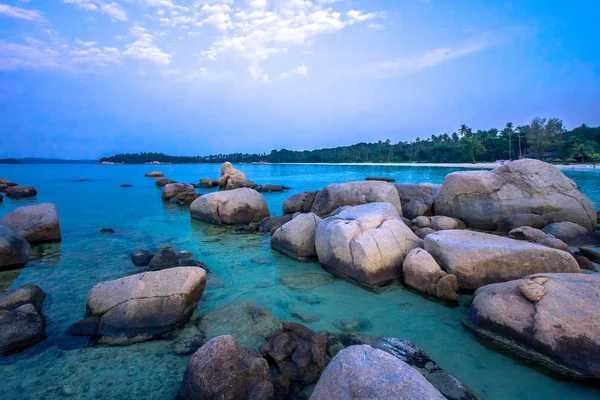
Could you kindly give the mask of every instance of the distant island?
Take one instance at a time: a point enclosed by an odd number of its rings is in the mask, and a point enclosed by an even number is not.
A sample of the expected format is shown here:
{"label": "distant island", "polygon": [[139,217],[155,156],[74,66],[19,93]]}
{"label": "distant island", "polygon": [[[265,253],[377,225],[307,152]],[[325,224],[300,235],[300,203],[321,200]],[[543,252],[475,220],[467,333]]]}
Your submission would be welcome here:
{"label": "distant island", "polygon": [[5,158],[0,160],[0,164],[94,164],[98,162],[97,160],[71,160],[65,159],[43,158],[22,158],[18,159],[12,158]]}
{"label": "distant island", "polygon": [[402,141],[394,144],[389,140],[345,146],[308,151],[274,150],[267,154],[235,153],[204,156],[174,156],[161,153],[142,153],[120,154],[100,159],[99,163],[112,164],[132,164],[165,163],[176,164],[199,163],[222,163],[226,161],[237,163],[398,163],[409,162],[444,163],[485,162],[523,158],[536,158],[554,162],[592,162],[600,161],[600,127],[590,127],[584,124],[570,131],[565,129],[561,120],[557,118],[534,118],[528,125],[514,127],[512,123],[507,123],[503,129],[478,130],[474,132],[466,125],[462,125],[457,131],[450,134],[432,135],[428,139],[417,138],[411,142]]}

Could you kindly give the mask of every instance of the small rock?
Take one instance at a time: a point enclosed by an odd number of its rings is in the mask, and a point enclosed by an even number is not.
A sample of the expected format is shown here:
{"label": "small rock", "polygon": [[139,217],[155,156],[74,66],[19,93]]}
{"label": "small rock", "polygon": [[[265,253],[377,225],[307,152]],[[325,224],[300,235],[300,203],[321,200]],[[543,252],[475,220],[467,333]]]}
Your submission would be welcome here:
{"label": "small rock", "polygon": [[384,177],[383,177],[370,176],[364,179],[367,181],[377,181],[390,182],[395,182],[396,180],[392,178]]}
{"label": "small rock", "polygon": [[307,291],[317,287],[325,286],[333,283],[336,279],[332,276],[327,274],[317,273],[301,273],[299,274],[289,274],[281,276],[279,280],[283,285],[292,290],[299,291]]}
{"label": "small rock", "polygon": [[430,228],[419,228],[414,231],[414,232],[416,236],[424,240],[427,235],[437,232],[434,229]]}
{"label": "small rock", "polygon": [[150,177],[162,177],[164,176],[162,172],[158,171],[154,171],[147,173],[143,176]]}
{"label": "small rock", "polygon": [[111,228],[102,228],[100,232],[104,234],[112,234],[116,232]]}
{"label": "small rock", "polygon": [[318,322],[320,321],[320,317],[316,315],[308,313],[302,312],[292,312],[291,315],[292,317],[301,321],[304,323],[311,323]]}
{"label": "small rock", "polygon": [[586,257],[593,262],[600,263],[600,251],[597,251],[589,248],[579,247],[578,249],[581,254]]}
{"label": "small rock", "polygon": [[176,181],[166,178],[160,178],[155,181],[155,185],[159,187],[163,187],[167,185],[167,184],[176,183],[177,183]]}
{"label": "small rock", "polygon": [[100,322],[100,317],[96,316],[87,317],[74,323],[69,327],[68,332],[73,336],[92,336],[96,335],[98,330],[98,326]]}
{"label": "small rock", "polygon": [[36,285],[29,284],[24,285],[0,294],[0,310],[8,310],[16,308],[22,305],[30,303],[34,306],[36,310],[41,311],[42,305],[45,299],[46,295],[42,289]]}
{"label": "small rock", "polygon": [[149,264],[149,269],[153,271],[159,270],[172,267],[179,266],[179,260],[176,254],[171,250],[167,249],[163,249],[153,257]]}
{"label": "small rock", "polygon": [[195,337],[179,340],[172,344],[172,350],[174,354],[179,355],[188,355],[192,354],[198,350],[202,346],[206,343],[206,339],[203,335]]}
{"label": "small rock", "polygon": [[193,257],[193,253],[190,252],[185,250],[180,250],[182,251],[178,251],[176,254],[179,259],[186,259],[191,258]]}
{"label": "small rock", "polygon": [[356,332],[368,330],[371,328],[370,322],[360,319],[346,319],[340,321],[334,322],[334,326],[335,326],[340,330],[344,332]]}
{"label": "small rock", "polygon": [[420,228],[431,228],[431,219],[425,216],[418,216],[411,222],[415,224]]}
{"label": "small rock", "polygon": [[580,268],[587,270],[593,271],[594,272],[598,272],[598,270],[595,264],[588,258],[580,253],[579,254],[575,253],[574,256]]}
{"label": "small rock", "polygon": [[119,186],[125,188],[129,187],[131,187],[134,185],[128,184],[122,184]]}
{"label": "small rock", "polygon": [[146,250],[135,250],[131,255],[132,262],[137,266],[145,266],[149,265],[151,261],[154,256],[150,251]]}
{"label": "small rock", "polygon": [[529,300],[533,302],[538,302],[546,295],[547,291],[542,284],[539,283],[532,280],[529,280],[520,285],[519,288],[520,292]]}
{"label": "small rock", "polygon": [[20,186],[14,186],[6,189],[6,193],[7,197],[14,199],[28,198],[33,197],[37,195],[37,190],[32,186],[26,186],[28,187]]}
{"label": "small rock", "polygon": [[271,259],[267,257],[258,256],[250,259],[250,261],[256,264],[267,265],[272,263],[272,261]]}
{"label": "small rock", "polygon": [[463,229],[465,227],[463,223],[457,219],[449,217],[443,216],[435,216],[431,218],[431,225],[434,230],[438,231],[442,230]]}

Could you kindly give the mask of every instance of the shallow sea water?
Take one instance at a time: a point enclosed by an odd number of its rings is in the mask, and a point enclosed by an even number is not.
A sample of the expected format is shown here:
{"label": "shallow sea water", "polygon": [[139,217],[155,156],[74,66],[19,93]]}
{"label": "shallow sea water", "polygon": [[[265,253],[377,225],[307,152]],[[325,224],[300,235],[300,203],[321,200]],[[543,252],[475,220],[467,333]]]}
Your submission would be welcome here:
{"label": "shallow sea water", "polygon": [[[178,250],[188,250],[211,268],[209,283],[194,318],[229,304],[246,301],[263,307],[282,320],[293,320],[291,312],[314,314],[320,318],[319,322],[305,324],[314,330],[339,331],[335,324],[347,319],[360,319],[364,334],[393,336],[412,340],[423,348],[448,372],[456,376],[485,399],[600,399],[600,389],[551,378],[483,346],[460,322],[467,306],[449,307],[428,300],[397,285],[382,294],[375,294],[338,279],[331,280],[317,263],[301,264],[270,250],[269,235],[234,235],[223,229],[189,219],[189,208],[162,203],[153,179],[144,177],[144,173],[157,169],[163,171],[166,177],[183,182],[195,182],[204,177],[218,177],[219,165],[103,166],[99,165],[0,165],[0,176],[37,188],[39,193],[35,200],[15,201],[7,199],[0,206],[0,217],[19,206],[50,201],[57,205],[63,238],[62,244],[36,248],[37,259],[21,271],[0,273],[0,289],[31,283],[39,285],[47,294],[43,311],[47,319],[47,339],[21,353],[0,359],[0,397],[8,399],[172,399],[178,390],[189,356],[177,356],[172,351],[172,341],[189,334],[187,327],[170,340],[159,340],[122,347],[84,346],[85,341],[66,336],[63,332],[84,314],[87,293],[96,283],[140,272],[130,261],[130,253],[138,248],[156,249],[169,245]],[[240,165],[242,170],[257,183],[283,184],[293,188],[285,193],[265,194],[272,215],[280,215],[283,200],[294,193],[319,189],[330,183],[359,180],[371,175],[394,177],[398,182],[415,183],[426,182],[441,183],[445,175],[458,168],[294,165]],[[565,171],[593,201],[600,203],[600,172]],[[329,284],[316,287],[297,285],[292,288],[281,284],[288,274],[304,274]],[[112,235],[102,235],[99,230],[106,227],[117,231]],[[307,296],[320,302],[304,301]],[[126,182],[134,187],[121,188]]]}

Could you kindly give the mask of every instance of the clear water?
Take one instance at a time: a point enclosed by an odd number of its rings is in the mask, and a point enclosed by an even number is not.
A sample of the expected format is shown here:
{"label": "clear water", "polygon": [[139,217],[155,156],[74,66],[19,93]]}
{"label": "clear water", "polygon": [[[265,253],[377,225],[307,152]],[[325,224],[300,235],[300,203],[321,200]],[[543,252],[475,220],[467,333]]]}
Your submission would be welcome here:
{"label": "clear water", "polygon": [[[39,248],[40,258],[21,271],[0,273],[0,288],[35,283],[49,294],[43,308],[48,322],[48,339],[22,353],[0,359],[0,397],[14,399],[55,399],[67,396],[84,399],[172,399],[179,387],[188,357],[173,354],[170,340],[153,341],[125,347],[86,347],[61,333],[84,315],[87,293],[94,284],[141,271],[130,263],[129,253],[138,248],[156,249],[166,245],[191,251],[211,268],[215,275],[196,312],[205,313],[232,302],[249,301],[264,307],[281,320],[292,320],[291,312],[303,312],[317,315],[321,321],[306,324],[315,330],[337,330],[334,324],[340,320],[357,318],[363,320],[367,334],[393,336],[412,340],[421,346],[445,369],[459,378],[486,399],[599,399],[600,389],[553,379],[483,346],[460,324],[465,306],[450,308],[427,300],[399,286],[377,295],[340,280],[304,291],[293,290],[281,284],[279,278],[287,274],[325,273],[318,264],[300,264],[271,251],[268,235],[232,235],[189,218],[188,208],[164,204],[152,179],[143,176],[148,170],[161,169],[167,177],[183,182],[196,182],[203,177],[218,177],[219,165],[110,166],[90,165],[0,165],[0,176],[37,188],[40,194],[32,201],[5,200],[0,206],[0,216],[20,206],[38,202],[52,202],[57,205],[63,237],[62,244]],[[272,215],[280,215],[282,202],[287,196],[301,191],[318,189],[330,183],[358,180],[370,175],[395,177],[398,182],[441,182],[446,174],[457,169],[416,167],[270,165],[243,165],[247,176],[259,183],[284,184],[294,189],[282,194],[265,194]],[[589,197],[600,204],[600,172],[567,172]],[[307,295],[321,299],[320,304],[308,304],[301,299]],[[98,232],[105,227],[114,228],[115,235],[103,235]],[[120,188],[123,183],[133,184],[132,188]],[[86,182],[73,182],[79,179],[90,179]]]}

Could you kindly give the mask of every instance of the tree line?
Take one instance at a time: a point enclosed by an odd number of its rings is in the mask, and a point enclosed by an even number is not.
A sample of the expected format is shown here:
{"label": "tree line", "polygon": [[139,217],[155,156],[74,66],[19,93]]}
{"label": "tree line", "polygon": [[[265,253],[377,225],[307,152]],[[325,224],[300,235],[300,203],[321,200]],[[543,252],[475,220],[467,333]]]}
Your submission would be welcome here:
{"label": "tree line", "polygon": [[515,127],[510,121],[502,129],[474,130],[463,124],[457,131],[423,138],[418,137],[411,142],[401,141],[393,144],[390,140],[367,143],[363,142],[353,145],[307,151],[298,151],[283,149],[260,154],[241,153],[221,154],[206,156],[173,156],[160,153],[144,153],[120,154],[100,159],[100,162],[109,162],[131,164],[141,164],[154,162],[171,163],[222,163],[226,161],[237,163],[255,163],[259,162],[280,163],[355,163],[372,162],[376,163],[415,162],[449,163],[454,162],[493,162],[497,160],[532,158],[558,162],[579,162],[600,161],[600,127],[590,127],[585,124],[568,131],[559,118],[533,118],[529,124]]}

